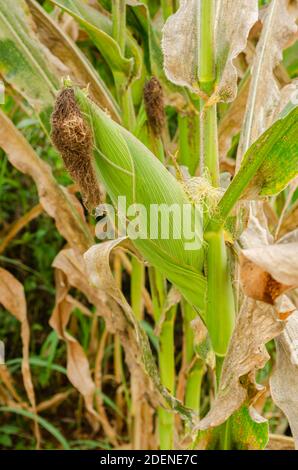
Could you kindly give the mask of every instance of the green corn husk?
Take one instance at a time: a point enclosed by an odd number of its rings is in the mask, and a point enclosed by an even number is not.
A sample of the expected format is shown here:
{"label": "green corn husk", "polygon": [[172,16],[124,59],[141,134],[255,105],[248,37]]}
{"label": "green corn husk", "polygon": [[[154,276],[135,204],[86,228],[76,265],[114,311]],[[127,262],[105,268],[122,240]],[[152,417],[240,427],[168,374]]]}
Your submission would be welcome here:
{"label": "green corn husk", "polygon": [[[75,89],[75,96],[78,107],[92,130],[94,142],[93,154],[95,158],[95,166],[99,176],[113,202],[116,203],[119,196],[127,196],[127,206],[136,203],[144,205],[149,212],[150,204],[166,204],[170,206],[174,204],[189,204],[189,200],[182,187],[153,154],[138,140],[130,133],[115,122],[93,102],[88,98],[85,92],[79,89]],[[172,238],[168,239],[141,239],[133,240],[134,245],[149,263],[158,268],[161,273],[172,283],[177,286],[186,299],[204,316],[206,283],[202,270],[204,255],[202,246],[195,250],[185,250],[185,244],[188,240]],[[194,218],[196,208],[192,207],[192,217]],[[170,237],[173,232],[170,225]],[[197,234],[198,239],[201,239],[201,234]]]}

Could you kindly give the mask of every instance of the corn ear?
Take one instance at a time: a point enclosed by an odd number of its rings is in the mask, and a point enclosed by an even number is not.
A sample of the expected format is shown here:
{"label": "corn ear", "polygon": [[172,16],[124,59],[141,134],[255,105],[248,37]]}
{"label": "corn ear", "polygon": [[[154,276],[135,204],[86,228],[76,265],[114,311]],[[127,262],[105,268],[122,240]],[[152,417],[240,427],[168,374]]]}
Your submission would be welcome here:
{"label": "corn ear", "polygon": [[[93,102],[88,98],[85,92],[79,89],[75,89],[75,96],[77,104],[82,114],[92,130],[94,142],[93,157],[97,173],[113,202],[116,203],[119,196],[126,196],[128,206],[134,204],[142,204],[150,214],[150,204],[164,204],[168,207],[177,203],[182,209],[182,205],[190,203],[182,185],[178,182],[143,144],[130,133],[115,122]],[[166,278],[178,287],[187,300],[203,315],[205,300],[206,281],[202,273],[203,259],[204,257],[202,243],[198,249],[187,250],[185,244],[190,241],[182,237],[177,239],[173,238],[173,221],[170,216],[169,231],[170,239],[137,239],[132,241],[148,262],[157,267]],[[191,208],[191,218],[195,219],[195,207]],[[196,239],[200,242],[203,233],[196,233]]]}

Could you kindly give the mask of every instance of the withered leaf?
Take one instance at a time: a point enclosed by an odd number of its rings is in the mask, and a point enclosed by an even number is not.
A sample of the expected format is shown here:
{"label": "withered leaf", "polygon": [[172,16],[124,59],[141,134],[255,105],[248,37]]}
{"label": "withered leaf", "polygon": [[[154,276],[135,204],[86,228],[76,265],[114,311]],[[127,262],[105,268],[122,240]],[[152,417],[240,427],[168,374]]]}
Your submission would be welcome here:
{"label": "withered leaf", "polygon": [[50,320],[50,324],[57,333],[59,337],[65,341],[67,346],[67,375],[70,381],[77,390],[81,393],[84,398],[87,410],[92,414],[96,416],[96,413],[93,407],[93,399],[95,388],[91,375],[88,360],[82,347],[74,337],[68,333],[66,329],[73,309],[73,305],[67,298],[69,287],[65,274],[61,271],[57,269],[55,274],[56,280],[56,304],[52,316]]}
{"label": "withered leaf", "polygon": [[288,0],[272,0],[267,9],[263,22],[263,28],[260,40],[257,46],[255,55],[252,66],[252,76],[243,129],[238,150],[238,167],[243,156],[252,143],[274,122],[275,113],[280,101],[280,93],[279,86],[275,77],[274,72],[276,65],[282,61],[282,54],[283,50],[295,36],[297,29],[296,21],[298,9],[298,5],[297,1],[291,2]]}
{"label": "withered leaf", "polygon": [[[97,289],[102,290],[114,300],[123,313],[121,320],[125,327],[126,339],[123,344],[126,344],[127,362],[133,366],[132,371],[137,379],[139,375],[140,386],[144,387],[144,394],[150,392],[149,398],[154,399],[155,404],[159,403],[177,412],[188,421],[192,422],[195,420],[195,416],[191,410],[186,408],[165,389],[160,380],[155,361],[153,357],[147,336],[143,329],[136,319],[132,310],[121,291],[118,287],[110,269],[110,255],[113,249],[127,241],[124,237],[119,239],[106,242],[95,245],[86,252],[84,257],[91,285]],[[120,333],[123,341],[123,329]]]}
{"label": "withered leaf", "polygon": [[288,419],[295,442],[296,449],[298,449],[298,312],[296,311],[289,319],[285,329],[280,336],[276,338],[277,357],[275,369],[270,380],[270,386],[272,398],[279,408],[284,412]]}
{"label": "withered leaf", "polygon": [[[231,101],[235,99],[237,92],[237,71],[233,61],[245,47],[249,31],[258,18],[258,0],[223,0],[216,2],[215,35],[217,73],[215,94],[221,101]],[[198,78],[200,74],[199,51],[200,38],[201,12],[201,0],[181,0],[180,7],[176,13],[168,18],[163,31],[163,47],[165,72],[169,80],[178,85],[187,87],[194,92],[199,92]]]}
{"label": "withered leaf", "polygon": [[197,429],[204,430],[218,426],[224,422],[237,410],[244,404],[251,405],[263,393],[264,389],[255,383],[255,372],[259,369],[263,368],[269,357],[265,345],[267,342],[276,337],[282,332],[285,326],[285,322],[279,319],[279,313],[276,308],[265,303],[246,298],[237,319],[237,321],[223,365],[222,374],[217,396],[208,414],[200,422]]}
{"label": "withered leaf", "polygon": [[[30,342],[30,329],[27,316],[27,308],[24,290],[23,286],[14,276],[4,269],[0,267],[0,303],[20,322],[21,326],[22,352],[23,356],[22,363],[22,373],[24,385],[30,404],[34,413],[36,413],[36,402],[34,389],[30,369],[29,360],[30,350],[29,352]],[[40,442],[40,433],[38,423],[35,421],[35,431],[38,447]]]}
{"label": "withered leaf", "polygon": [[247,296],[270,303],[273,303],[280,295],[298,284],[298,264],[296,255],[298,248],[298,232],[295,231],[287,235],[275,243],[267,227],[264,227],[256,216],[251,213],[249,218],[248,225],[241,237],[241,242],[244,247],[240,258],[241,264],[241,277],[243,289]]}

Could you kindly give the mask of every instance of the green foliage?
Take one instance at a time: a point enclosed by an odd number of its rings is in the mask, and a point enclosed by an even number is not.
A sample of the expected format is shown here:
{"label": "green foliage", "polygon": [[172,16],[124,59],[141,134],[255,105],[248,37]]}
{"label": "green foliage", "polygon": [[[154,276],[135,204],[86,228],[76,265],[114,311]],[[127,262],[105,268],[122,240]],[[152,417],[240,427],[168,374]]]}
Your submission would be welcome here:
{"label": "green foliage", "polygon": [[[118,196],[126,195],[128,204],[141,203],[149,210],[150,204],[183,204],[189,201],[185,180],[192,176],[211,177],[216,195],[224,193],[217,206],[205,208],[209,194],[202,197],[204,222],[196,235],[201,244],[196,250],[186,250],[184,239],[134,240],[135,247],[145,259],[145,264],[125,253],[115,251],[111,259],[114,277],[123,294],[132,304],[148,364],[156,357],[162,387],[181,400],[173,408],[195,419],[205,417],[218,391],[223,359],[229,345],[234,325],[234,297],[239,302],[235,276],[237,265],[237,238],[246,219],[235,208],[241,199],[268,199],[271,211],[270,230],[275,231],[275,217],[281,224],[296,213],[298,191],[288,185],[298,175],[298,109],[293,101],[287,102],[277,121],[247,150],[239,171],[233,175],[239,144],[245,103],[218,103],[215,74],[222,76],[232,42],[229,36],[218,46],[213,43],[211,1],[202,2],[205,22],[198,22],[203,38],[199,61],[203,71],[202,90],[211,96],[196,96],[166,79],[161,44],[163,22],[178,8],[178,2],[165,0],[126,2],[126,18],[118,24],[111,0],[98,0],[98,4],[80,0],[21,0],[14,2],[0,1],[0,77],[5,83],[5,104],[0,108],[20,131],[40,158],[50,165],[56,181],[76,199],[81,221],[92,240],[96,219],[81,206],[82,198],[64,168],[62,159],[49,140],[50,117],[56,94],[67,75],[71,76],[79,106],[92,131],[94,142],[93,156],[99,181],[107,191],[107,200],[116,204]],[[31,334],[29,361],[37,402],[41,406],[38,416],[28,406],[22,375],[22,350],[19,321],[0,306],[0,339],[6,343],[6,364],[13,381],[13,393],[0,378],[0,449],[34,449],[37,444],[30,427],[36,419],[42,430],[42,449],[111,449],[123,446],[152,446],[153,436],[149,429],[158,429],[157,446],[172,449],[177,441],[191,431],[189,422],[176,426],[176,416],[156,404],[143,403],[142,383],[135,380],[130,368],[133,357],[130,353],[131,325],[124,331],[113,321],[105,323],[100,316],[104,305],[98,306],[87,292],[67,285],[72,277],[53,270],[52,263],[66,244],[53,219],[41,210],[38,216],[23,225],[0,253],[0,266],[11,272],[24,286]],[[69,348],[49,326],[49,318],[65,287],[69,287],[67,301],[74,304],[66,332],[78,341],[96,384],[93,403],[101,418],[100,427],[86,416],[83,399],[68,378]],[[194,445],[209,449],[265,449],[268,441],[268,422],[253,414],[248,402],[244,402],[222,425],[200,433]],[[22,217],[41,202],[31,178],[15,169],[0,148],[0,246]],[[153,75],[159,78],[163,88],[166,123],[158,140],[152,133],[143,101],[144,85]],[[283,51],[283,59],[274,79],[279,88],[298,76],[297,46],[296,42]],[[271,431],[288,434],[287,421],[269,397],[263,406],[262,414],[270,419]],[[258,381],[266,386],[276,359],[273,341],[267,346],[272,360],[258,373]],[[234,62],[245,78],[255,74],[243,53]],[[233,178],[226,192],[219,187],[222,167],[229,169]],[[173,175],[173,155],[183,167],[184,181],[178,181]],[[248,44],[252,53],[259,38],[252,29]],[[179,59],[184,67],[190,57],[186,49]],[[146,429],[145,443],[141,444],[137,429]],[[183,295],[172,300],[172,283]],[[270,0],[259,0],[259,8],[270,8]],[[224,139],[226,116],[231,127]],[[255,118],[263,118],[255,102]],[[59,312],[67,311],[67,304],[58,305]],[[198,311],[206,324],[197,323]],[[218,145],[225,148],[219,159]],[[213,365],[216,352],[217,371]],[[228,25],[222,22],[223,34]],[[82,254],[75,252],[77,262]],[[113,316],[118,307],[113,303]]]}

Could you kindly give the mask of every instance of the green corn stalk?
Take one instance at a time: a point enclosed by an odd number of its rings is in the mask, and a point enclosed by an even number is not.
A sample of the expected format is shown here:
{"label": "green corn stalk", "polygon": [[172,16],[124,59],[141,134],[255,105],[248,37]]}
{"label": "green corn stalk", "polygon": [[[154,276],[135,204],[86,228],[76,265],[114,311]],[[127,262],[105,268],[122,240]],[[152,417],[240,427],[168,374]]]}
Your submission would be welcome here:
{"label": "green corn stalk", "polygon": [[190,175],[194,176],[199,166],[200,156],[200,126],[199,113],[192,112],[194,113],[178,114],[179,142],[179,165],[188,167]]}
{"label": "green corn stalk", "polygon": [[185,406],[186,406],[194,410],[199,416],[200,412],[201,386],[204,371],[204,366],[203,361],[198,358],[195,358],[194,341],[194,332],[191,323],[196,317],[196,313],[189,303],[182,301],[183,325],[185,348],[184,355],[185,353],[185,365],[187,369],[187,376],[185,390]]}
{"label": "green corn stalk", "polygon": [[[163,384],[170,392],[174,397],[175,393],[175,360],[174,331],[174,327],[177,307],[175,306],[170,309],[166,314],[166,318],[164,319],[160,335],[159,365],[161,380]],[[175,417],[174,413],[168,411],[160,407],[158,411],[160,447],[161,450],[170,450],[174,448]]]}
{"label": "green corn stalk", "polygon": [[[118,44],[122,53],[125,54],[126,40],[126,0],[114,0],[112,3],[112,16],[113,20],[112,27],[112,31],[113,37]],[[129,129],[133,128],[135,124],[135,114],[132,97],[131,90],[126,83],[116,77],[115,77],[118,100],[122,109],[123,117],[123,122],[125,126]]]}
{"label": "green corn stalk", "polygon": [[[204,238],[208,243],[207,263],[208,293],[207,303],[206,322],[215,352],[219,356],[225,356],[234,324],[235,311],[234,300],[227,251],[225,244],[223,229],[215,231],[207,231]],[[212,93],[215,81],[214,40],[214,25],[215,5],[214,0],[203,0],[201,6],[201,30],[200,65],[200,74],[199,79],[201,90],[208,95]],[[201,105],[202,116],[201,121],[201,147],[203,163],[208,172],[215,187],[219,187],[219,168],[217,126],[217,110],[216,105],[205,108],[202,100]]]}
{"label": "green corn stalk", "polygon": [[[174,334],[174,330],[176,311],[176,306],[169,309],[163,319],[163,307],[165,303],[167,293],[165,279],[154,267],[149,268],[149,276],[152,301],[153,301],[154,319],[157,326],[162,322],[160,327],[158,359],[160,375],[162,383],[174,396],[175,393],[175,357]],[[174,448],[175,418],[174,414],[160,407],[158,410],[158,431],[160,450],[170,450]]]}
{"label": "green corn stalk", "polygon": [[[208,242],[207,265],[207,277],[208,281],[207,296],[206,324],[209,332],[214,350],[218,357],[217,362],[217,378],[219,382],[221,372],[222,358],[226,353],[234,325],[235,315],[235,306],[231,275],[229,268],[227,249],[225,245],[224,232],[222,229],[215,231],[207,231],[204,239]],[[212,93],[215,81],[215,53],[214,34],[215,0],[201,0],[201,41],[199,53],[200,72],[199,79],[201,90],[208,95]],[[202,110],[201,129],[201,147],[203,163],[211,178],[212,183],[215,187],[219,186],[218,136],[217,127],[217,108],[216,104],[205,109],[201,99]],[[222,442],[222,449],[229,449],[229,420],[223,425]]]}

